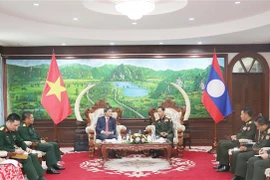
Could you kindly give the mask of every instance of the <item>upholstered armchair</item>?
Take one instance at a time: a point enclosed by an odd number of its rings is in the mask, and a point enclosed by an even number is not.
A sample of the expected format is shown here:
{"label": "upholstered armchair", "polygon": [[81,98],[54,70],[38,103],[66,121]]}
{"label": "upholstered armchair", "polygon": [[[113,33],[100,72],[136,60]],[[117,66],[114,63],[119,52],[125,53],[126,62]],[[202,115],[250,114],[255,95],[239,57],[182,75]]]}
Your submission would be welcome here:
{"label": "upholstered armchair", "polygon": [[[88,134],[89,140],[89,156],[92,157],[93,157],[96,149],[99,149],[102,142],[100,139],[96,139],[96,127],[97,121],[99,117],[104,116],[104,108],[109,107],[111,106],[104,100],[99,100],[99,101],[95,103],[91,109],[87,109],[85,110],[85,114],[87,121],[86,133]],[[123,139],[126,135],[127,128],[123,125],[120,125],[120,122],[119,122],[122,112],[123,111],[119,108],[114,108],[113,111],[112,117],[116,119],[117,127],[117,136],[119,136],[120,135]]]}
{"label": "upholstered armchair", "polygon": [[[188,119],[190,113],[189,112],[191,111],[185,111],[184,108],[180,108],[179,110],[178,106],[170,99],[168,99],[160,105],[165,108],[165,116],[170,117],[173,123],[174,136],[173,141],[173,143],[174,145],[177,150],[177,155],[180,157],[184,156],[183,155],[183,133],[185,130],[185,126],[183,125],[183,121]],[[158,114],[157,113],[157,109],[153,108],[150,108],[149,110],[149,114],[152,124],[153,125],[148,125],[146,128],[146,130],[150,135],[155,134],[155,123],[159,118]]]}

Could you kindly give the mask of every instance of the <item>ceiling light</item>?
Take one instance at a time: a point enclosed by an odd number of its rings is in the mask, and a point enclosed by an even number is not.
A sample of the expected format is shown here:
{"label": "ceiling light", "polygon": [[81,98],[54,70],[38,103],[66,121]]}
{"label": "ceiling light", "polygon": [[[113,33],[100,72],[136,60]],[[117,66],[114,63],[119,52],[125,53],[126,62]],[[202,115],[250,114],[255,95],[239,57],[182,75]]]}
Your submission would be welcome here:
{"label": "ceiling light", "polygon": [[35,6],[39,6],[39,4],[37,3],[32,4]]}
{"label": "ceiling light", "polygon": [[79,19],[75,17],[74,16],[73,20],[76,21]]}
{"label": "ceiling light", "polygon": [[189,18],[190,22],[191,21],[195,20],[195,18]]}
{"label": "ceiling light", "polygon": [[241,4],[241,2],[240,1],[236,1],[235,4]]}
{"label": "ceiling light", "polygon": [[116,43],[112,42],[111,41],[110,45],[114,45]]}
{"label": "ceiling light", "polygon": [[198,44],[202,44],[202,42],[198,42]]}
{"label": "ceiling light", "polygon": [[64,46],[67,44],[65,43],[60,44]]}
{"label": "ceiling light", "polygon": [[131,23],[134,25],[135,25],[138,23],[136,22]]}
{"label": "ceiling light", "polygon": [[158,43],[161,45],[164,43],[162,42]]}
{"label": "ceiling light", "polygon": [[118,12],[129,17],[129,18],[133,20],[137,20],[150,13],[155,9],[155,4],[154,0],[118,0],[116,1],[116,5],[115,7]]}

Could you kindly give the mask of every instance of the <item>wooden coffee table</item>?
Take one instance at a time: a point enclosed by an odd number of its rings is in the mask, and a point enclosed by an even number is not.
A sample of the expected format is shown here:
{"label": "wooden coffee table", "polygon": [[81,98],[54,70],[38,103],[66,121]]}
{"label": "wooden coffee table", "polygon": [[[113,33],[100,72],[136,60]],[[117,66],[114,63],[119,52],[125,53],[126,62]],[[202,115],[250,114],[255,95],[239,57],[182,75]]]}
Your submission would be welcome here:
{"label": "wooden coffee table", "polygon": [[107,161],[108,155],[108,151],[110,150],[114,150],[129,151],[136,152],[148,150],[163,150],[165,153],[165,157],[167,161],[168,161],[170,165],[172,164],[171,161],[170,156],[171,158],[172,148],[171,143],[168,139],[167,141],[163,143],[155,142],[140,144],[133,144],[125,142],[120,143],[114,142],[103,142],[101,146],[101,151],[103,158],[102,166]]}

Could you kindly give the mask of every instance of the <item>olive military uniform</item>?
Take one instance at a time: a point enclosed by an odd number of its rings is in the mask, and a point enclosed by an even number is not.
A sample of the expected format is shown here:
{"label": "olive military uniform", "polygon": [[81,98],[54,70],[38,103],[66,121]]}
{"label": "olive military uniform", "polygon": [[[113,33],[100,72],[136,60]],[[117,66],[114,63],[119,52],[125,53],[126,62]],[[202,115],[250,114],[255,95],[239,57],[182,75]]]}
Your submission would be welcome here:
{"label": "olive military uniform", "polygon": [[29,141],[38,143],[38,144],[34,149],[46,152],[46,161],[48,168],[52,168],[58,163],[56,162],[61,160],[61,157],[59,149],[58,144],[54,142],[42,143],[41,144],[41,139],[37,132],[33,126],[31,123],[31,125],[27,125],[27,124],[23,122],[19,127],[18,130],[19,134],[22,138],[25,141]]}
{"label": "olive military uniform", "polygon": [[[19,135],[17,131],[9,131],[6,125],[2,125],[4,126],[0,126],[0,149],[9,152],[15,152],[15,148],[14,145],[18,145],[17,146],[22,148],[22,149],[26,150],[27,146]],[[22,162],[24,172],[26,173],[28,179],[31,180],[36,180],[43,176],[44,175],[44,171],[38,161],[36,154],[29,154],[27,159],[25,160],[19,159],[15,159],[18,160],[21,164]]]}
{"label": "olive military uniform", "polygon": [[217,157],[217,161],[219,161],[220,165],[224,165],[228,166],[229,164],[229,159],[228,150],[232,148],[240,146],[238,140],[241,139],[249,139],[253,140],[255,139],[256,131],[256,126],[254,122],[255,121],[250,120],[248,121],[243,123],[238,134],[236,135],[236,139],[238,139],[234,141],[232,140],[222,140],[218,142]]}
{"label": "olive military uniform", "polygon": [[165,137],[170,140],[173,145],[173,136],[174,138],[173,131],[173,124],[170,118],[169,118],[165,116],[164,117],[159,119],[155,122],[156,133],[157,137],[158,135],[159,137],[161,132],[165,132],[169,134]]}
{"label": "olive military uniform", "polygon": [[257,157],[251,157],[248,161],[247,169],[246,180],[265,180],[265,170],[266,168],[270,168],[270,150],[267,151],[268,155],[268,159],[265,160],[261,158]]}
{"label": "olive military uniform", "polygon": [[257,141],[252,147],[248,147],[247,150],[242,152],[238,151],[233,151],[232,156],[232,166],[231,171],[237,176],[244,177],[242,178],[246,177],[247,167],[247,161],[256,154],[258,154],[259,149],[263,147],[269,147],[270,145],[270,126],[268,126],[267,129],[261,132],[260,131],[260,135]]}

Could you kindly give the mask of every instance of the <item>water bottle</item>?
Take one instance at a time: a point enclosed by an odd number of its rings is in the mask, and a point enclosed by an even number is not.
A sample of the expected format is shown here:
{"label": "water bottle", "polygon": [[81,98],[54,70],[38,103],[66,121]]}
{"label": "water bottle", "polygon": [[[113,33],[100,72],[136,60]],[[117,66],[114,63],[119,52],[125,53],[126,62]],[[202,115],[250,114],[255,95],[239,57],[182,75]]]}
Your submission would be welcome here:
{"label": "water bottle", "polygon": [[130,133],[131,132],[130,129],[126,135],[126,141],[129,141]]}

